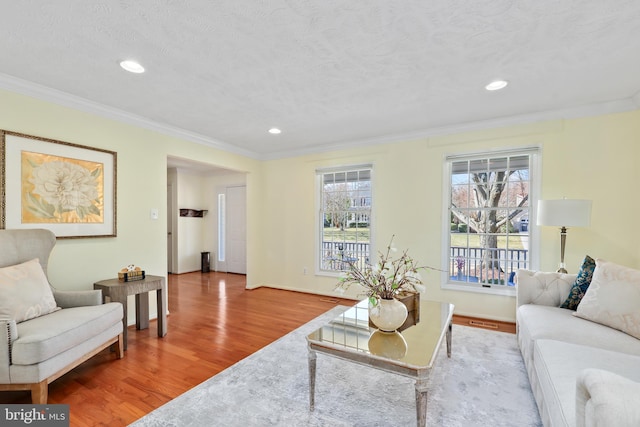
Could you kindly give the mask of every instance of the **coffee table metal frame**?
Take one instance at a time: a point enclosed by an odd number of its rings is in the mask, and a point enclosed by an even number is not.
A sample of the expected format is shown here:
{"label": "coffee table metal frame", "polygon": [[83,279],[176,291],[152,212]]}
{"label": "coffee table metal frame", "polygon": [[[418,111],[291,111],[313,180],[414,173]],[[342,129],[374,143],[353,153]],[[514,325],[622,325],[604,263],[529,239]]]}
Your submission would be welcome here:
{"label": "coffee table metal frame", "polygon": [[[430,301],[421,301],[420,306],[421,310],[430,310],[439,305],[444,314],[441,324],[440,333],[433,348],[433,354],[427,355],[427,363],[416,365],[407,363],[400,358],[387,357],[372,354],[365,349],[359,349],[329,340],[320,339],[318,334],[322,328],[307,336],[308,350],[309,390],[309,402],[311,411],[315,410],[315,399],[316,365],[317,353],[324,354],[340,359],[375,368],[384,371],[399,374],[415,380],[416,416],[417,426],[426,426],[426,420],[428,383],[429,375],[441,346],[442,341],[446,339],[447,357],[451,358],[451,353],[453,304]],[[358,303],[354,308],[366,306],[367,300]],[[375,332],[376,328],[370,328],[370,332]]]}

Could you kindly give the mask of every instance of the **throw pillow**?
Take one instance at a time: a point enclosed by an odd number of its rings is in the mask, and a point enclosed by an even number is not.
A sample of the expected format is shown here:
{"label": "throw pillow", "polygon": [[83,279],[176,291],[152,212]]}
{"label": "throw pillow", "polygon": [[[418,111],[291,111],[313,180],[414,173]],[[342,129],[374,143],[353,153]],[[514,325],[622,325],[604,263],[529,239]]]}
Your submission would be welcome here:
{"label": "throw pillow", "polygon": [[54,298],[50,285],[37,258],[24,263],[2,268],[0,268],[0,319],[14,319],[17,323],[50,313],[59,309]]}
{"label": "throw pillow", "polygon": [[574,315],[620,330],[636,338],[640,339],[640,286],[640,271],[599,259],[596,259],[596,266],[591,283]]}
{"label": "throw pillow", "polygon": [[576,310],[580,302],[587,290],[592,280],[593,273],[596,265],[595,260],[588,255],[586,255],[579,270],[575,281],[570,290],[568,297],[560,307],[572,310]]}

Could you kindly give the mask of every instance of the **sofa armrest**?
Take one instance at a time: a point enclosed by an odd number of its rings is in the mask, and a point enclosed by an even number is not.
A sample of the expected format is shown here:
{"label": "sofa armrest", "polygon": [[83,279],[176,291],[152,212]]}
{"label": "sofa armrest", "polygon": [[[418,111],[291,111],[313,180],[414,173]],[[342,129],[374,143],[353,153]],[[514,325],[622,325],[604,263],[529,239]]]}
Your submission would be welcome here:
{"label": "sofa armrest", "polygon": [[9,368],[11,361],[11,348],[12,342],[18,338],[18,332],[15,320],[0,320],[0,384],[10,384]]}
{"label": "sofa armrest", "polygon": [[536,272],[523,269],[519,269],[516,273],[516,302],[518,307],[524,304],[533,304],[559,307],[567,298],[570,290],[576,279],[577,275],[552,272]]}
{"label": "sofa armrest", "polygon": [[640,421],[640,384],[629,379],[608,371],[597,369],[585,369],[578,375],[576,383],[576,427],[608,426],[625,427],[640,426]]}
{"label": "sofa armrest", "polygon": [[60,308],[67,308],[85,306],[99,305],[103,303],[102,298],[102,290],[91,290],[69,291],[63,291],[52,288],[55,301]]}

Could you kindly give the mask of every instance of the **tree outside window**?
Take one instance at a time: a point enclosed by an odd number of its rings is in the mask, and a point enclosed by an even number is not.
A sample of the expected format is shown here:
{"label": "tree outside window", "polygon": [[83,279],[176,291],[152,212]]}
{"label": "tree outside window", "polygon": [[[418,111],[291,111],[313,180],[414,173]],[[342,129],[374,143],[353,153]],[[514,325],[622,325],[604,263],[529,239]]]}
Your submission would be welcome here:
{"label": "tree outside window", "polygon": [[529,218],[531,213],[531,153],[512,152],[495,155],[464,157],[458,156],[448,160],[450,173],[448,217],[449,223],[449,241],[447,257],[449,261],[449,283],[482,288],[505,288],[514,285],[513,277],[517,268],[528,268],[530,260]]}
{"label": "tree outside window", "polygon": [[371,238],[371,208],[372,204],[371,187],[371,166],[362,168],[350,168],[328,171],[319,171],[321,204],[320,211],[320,256],[319,263],[321,271],[336,272],[347,270],[350,262],[355,262],[362,266],[369,261]]}

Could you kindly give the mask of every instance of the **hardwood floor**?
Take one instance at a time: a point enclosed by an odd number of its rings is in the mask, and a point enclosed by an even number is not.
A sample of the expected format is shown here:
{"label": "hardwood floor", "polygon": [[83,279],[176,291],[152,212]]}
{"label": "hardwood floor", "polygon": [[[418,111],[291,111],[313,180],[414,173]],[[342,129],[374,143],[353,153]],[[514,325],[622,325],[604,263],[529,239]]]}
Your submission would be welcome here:
{"label": "hardwood floor", "polygon": [[[340,303],[352,305],[355,301],[334,299],[316,295],[262,288],[251,290],[245,290],[245,276],[212,272],[204,274],[198,272],[179,275],[170,275],[168,282],[169,305],[168,332],[164,338],[158,339],[155,320],[150,322],[150,329],[136,330],[134,326],[128,329],[128,348],[123,359],[117,360],[107,349],[49,385],[49,404],[65,403],[70,405],[70,426],[125,426],[270,343]],[[0,403],[30,403],[30,394],[26,392],[1,392]]]}

